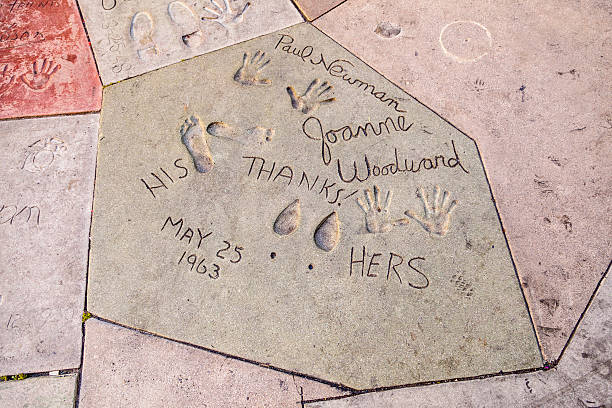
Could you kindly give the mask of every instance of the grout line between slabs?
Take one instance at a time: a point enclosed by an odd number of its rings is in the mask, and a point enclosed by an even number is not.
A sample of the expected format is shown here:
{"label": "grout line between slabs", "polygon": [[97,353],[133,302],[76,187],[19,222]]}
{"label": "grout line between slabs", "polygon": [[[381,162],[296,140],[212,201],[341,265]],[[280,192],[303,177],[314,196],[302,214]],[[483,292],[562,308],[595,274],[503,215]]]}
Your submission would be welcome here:
{"label": "grout line between slabs", "polygon": [[310,21],[306,14],[302,9],[298,3],[297,0],[291,0],[291,2],[293,5],[295,7],[302,17],[306,22]]}
{"label": "grout line between slabs", "polygon": [[100,116],[98,126],[98,131],[96,137],[96,159],[94,163],[94,173],[92,190],[91,195],[91,199],[89,223],[88,235],[87,237],[88,241],[87,258],[85,274],[85,282],[83,302],[82,333],[82,338],[80,362],[77,378],[76,385],[74,407],[79,408],[79,402],[82,378],[85,346],[85,325],[88,318],[87,305],[89,274],[91,247],[91,234],[93,222],[93,211],[95,191],[97,179],[97,166],[98,162],[101,127],[101,114]]}
{"label": "grout line between slabs", "polygon": [[348,2],[350,0],[344,0],[342,1],[331,8],[320,15],[311,21],[313,22],[317,20],[322,17],[331,12],[337,8]]}
{"label": "grout line between slabs", "polygon": [[94,62],[98,74],[98,78],[102,87],[103,85],[99,67],[98,62],[96,58],[87,27],[85,23],[85,19],[79,3],[78,1],[74,0],[77,10],[78,10],[82,26],[88,42],[88,47],[91,53],[91,56]]}
{"label": "grout line between slabs", "polygon": [[531,325],[532,333],[536,341],[542,365],[546,368],[549,364],[545,359],[540,338],[537,332],[531,307],[522,285],[515,259],[502,219],[493,191],[493,187],[491,184],[482,155],[476,141],[473,140],[475,146],[483,169],[491,197],[502,233],[515,274],[516,281],[522,296],[524,304],[526,308],[529,319]]}
{"label": "grout line between slabs", "polygon": [[593,302],[599,292],[599,290],[607,278],[612,265],[612,260],[606,271],[602,276],[599,282],[578,322],[574,328],[558,360],[554,361],[548,366],[532,369],[520,370],[509,372],[503,372],[492,374],[470,377],[437,381],[417,383],[404,386],[385,387],[368,391],[358,391],[352,395],[347,395],[308,400],[303,403],[311,403],[335,400],[350,398],[359,395],[370,393],[380,392],[399,389],[406,389],[441,384],[472,381],[513,375],[526,374],[549,371],[555,368],[559,363],[561,357],[568,347]]}
{"label": "grout line between slabs", "polygon": [[270,32],[260,34],[256,36],[234,43],[223,46],[220,48],[210,50],[198,55],[196,55],[173,62],[135,75],[106,84],[102,83],[103,90],[113,85],[126,81],[142,77],[150,73],[162,70],[185,62],[194,60],[198,58],[209,56],[222,51],[227,48],[237,46],[247,42],[255,40],[260,38],[280,31],[289,29],[300,24],[310,24],[310,21],[302,21],[289,25]]}
{"label": "grout line between slabs", "polygon": [[92,314],[92,318],[110,324],[134,331],[144,335],[168,341],[190,347],[224,357],[236,360],[263,368],[264,368],[314,381],[333,387],[342,391],[354,393],[359,391],[339,383],[336,383],[312,376],[294,371],[280,368],[269,364],[263,363],[208,348],[185,341],[175,339],[134,327],[123,324]]}
{"label": "grout line between slabs", "polygon": [[585,316],[589,310],[600,289],[604,282],[607,278],[610,270],[612,266],[612,260],[611,260],[606,270],[602,275],[597,285],[578,320],[571,333],[558,358],[554,361],[555,365],[558,364],[568,348]]}
{"label": "grout line between slabs", "polygon": [[375,393],[401,389],[407,389],[441,384],[452,383],[465,382],[484,379],[514,375],[527,374],[543,371],[549,371],[549,369],[542,367],[504,372],[501,372],[468,377],[463,377],[434,381],[420,382],[411,384],[374,388],[375,389],[359,390],[355,391],[352,395],[345,395],[309,400],[305,400],[304,403],[310,403],[335,400],[351,398],[359,395]]}
{"label": "grout line between slabs", "polygon": [[13,117],[1,118],[0,123],[15,120],[41,119],[45,118],[66,117],[82,115],[93,114],[98,114],[101,112],[101,108],[97,110],[94,110],[78,112],[68,112],[52,114],[35,115],[29,116]]}

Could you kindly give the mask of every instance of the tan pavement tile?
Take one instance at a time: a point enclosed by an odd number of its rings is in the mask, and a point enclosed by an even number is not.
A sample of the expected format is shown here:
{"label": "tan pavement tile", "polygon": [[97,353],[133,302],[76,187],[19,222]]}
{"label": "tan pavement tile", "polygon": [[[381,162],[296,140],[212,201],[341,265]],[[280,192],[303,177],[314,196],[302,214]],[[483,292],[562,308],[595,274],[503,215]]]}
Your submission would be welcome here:
{"label": "tan pavement tile", "polygon": [[111,321],[354,388],[363,389],[537,367],[543,363],[478,152],[473,141],[366,66],[312,26],[306,23],[131,79],[105,88],[93,221],[87,310]]}

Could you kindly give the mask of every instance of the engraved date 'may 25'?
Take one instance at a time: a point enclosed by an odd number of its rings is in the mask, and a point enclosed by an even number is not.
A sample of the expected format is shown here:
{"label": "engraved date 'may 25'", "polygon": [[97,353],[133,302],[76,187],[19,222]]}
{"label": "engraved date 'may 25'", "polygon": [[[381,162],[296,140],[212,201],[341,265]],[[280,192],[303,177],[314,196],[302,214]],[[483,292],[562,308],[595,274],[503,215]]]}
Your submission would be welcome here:
{"label": "engraved date 'may 25'", "polygon": [[[197,244],[194,251],[186,250],[182,253],[178,261],[177,265],[187,265],[190,271],[194,271],[202,275],[207,275],[212,279],[218,279],[221,272],[221,268],[218,263],[211,263],[214,261],[209,261],[203,256],[195,252],[195,250],[200,250],[204,241],[213,235],[212,231],[203,231],[199,228],[192,229],[191,227],[185,226],[182,218],[174,219],[169,216],[165,220],[162,226],[161,231],[168,228],[180,242],[185,241],[188,246],[193,242]],[[214,253],[213,260],[220,263],[225,262],[232,264],[237,264],[241,262],[243,257],[242,252],[245,248],[224,239],[221,244],[213,249]]]}

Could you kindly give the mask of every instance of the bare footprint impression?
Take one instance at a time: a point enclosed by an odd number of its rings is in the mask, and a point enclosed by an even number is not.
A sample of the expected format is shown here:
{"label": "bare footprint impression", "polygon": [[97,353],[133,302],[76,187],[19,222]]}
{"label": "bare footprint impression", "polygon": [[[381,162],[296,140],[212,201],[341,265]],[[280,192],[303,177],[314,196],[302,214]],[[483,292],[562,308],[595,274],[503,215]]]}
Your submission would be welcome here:
{"label": "bare footprint impression", "polygon": [[137,54],[140,59],[144,59],[158,54],[157,47],[153,40],[153,35],[154,25],[152,17],[148,12],[140,11],[135,14],[132,18],[130,29],[130,36],[138,45]]}
{"label": "bare footprint impression", "polygon": [[184,144],[192,157],[196,170],[201,173],[206,173],[213,169],[214,165],[214,161],[206,139],[200,124],[200,119],[193,115],[187,119],[181,127],[180,132],[183,144]]}
{"label": "bare footprint impression", "polygon": [[240,128],[234,127],[223,122],[211,122],[207,128],[207,132],[211,135],[216,137],[227,138],[241,142],[262,144],[271,141],[275,133],[274,129],[270,129],[259,126],[249,128],[245,130]]}
{"label": "bare footprint impression", "polygon": [[182,42],[187,46],[191,48],[199,46],[204,41],[204,36],[199,27],[200,20],[191,9],[186,4],[181,1],[174,1],[168,4],[168,13],[172,21],[183,29]]}

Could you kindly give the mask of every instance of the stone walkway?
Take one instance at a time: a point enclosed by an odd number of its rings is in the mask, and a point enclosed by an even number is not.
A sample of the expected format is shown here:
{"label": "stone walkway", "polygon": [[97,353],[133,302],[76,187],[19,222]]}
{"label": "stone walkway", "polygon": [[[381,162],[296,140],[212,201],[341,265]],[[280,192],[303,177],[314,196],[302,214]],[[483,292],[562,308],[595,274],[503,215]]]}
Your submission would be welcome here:
{"label": "stone walkway", "polygon": [[612,117],[610,6],[601,1],[482,4],[463,1],[324,0],[0,0],[0,407],[490,407],[612,407],[612,287],[607,279],[612,255]]}

